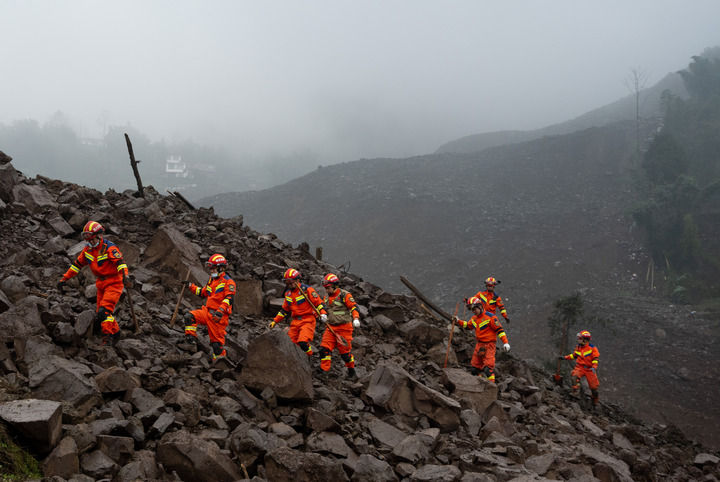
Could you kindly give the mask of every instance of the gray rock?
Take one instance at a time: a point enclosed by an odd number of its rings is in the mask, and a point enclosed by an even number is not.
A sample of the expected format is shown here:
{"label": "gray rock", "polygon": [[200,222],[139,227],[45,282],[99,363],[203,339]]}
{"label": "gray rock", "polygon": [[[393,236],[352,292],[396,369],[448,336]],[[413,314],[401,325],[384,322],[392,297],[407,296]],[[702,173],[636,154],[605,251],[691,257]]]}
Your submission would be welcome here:
{"label": "gray rock", "polygon": [[182,480],[231,482],[243,478],[240,468],[225,453],[221,452],[215,443],[206,441],[184,430],[165,434],[158,444],[156,455],[158,463],[162,463],[167,471],[176,471]]}
{"label": "gray rock", "polygon": [[437,481],[442,482],[452,482],[460,479],[462,474],[458,467],[451,465],[440,465],[428,464],[420,467],[411,475],[410,480],[414,482],[426,481],[431,482]]}
{"label": "gray rock", "polygon": [[65,436],[56,446],[43,463],[43,472],[46,477],[58,476],[67,479],[80,472],[79,459],[79,453],[77,445],[74,439],[69,436]]}
{"label": "gray rock", "polygon": [[92,371],[84,364],[52,355],[35,361],[29,365],[29,385],[36,397],[64,402],[67,413],[72,413],[79,417],[83,417],[94,407],[102,403],[102,397],[95,381],[92,377]]}
{"label": "gray rock", "polygon": [[323,480],[340,482],[349,480],[340,462],[314,453],[306,453],[288,448],[280,448],[266,454],[264,461],[267,480],[292,480],[298,482],[312,482]]}
{"label": "gray rock", "polygon": [[376,441],[392,448],[396,446],[409,435],[384,421],[376,418],[373,418],[368,425],[369,432]]}
{"label": "gray rock", "polygon": [[248,348],[248,354],[240,376],[239,381],[249,388],[260,390],[270,387],[275,392],[276,396],[284,399],[303,400],[311,400],[314,394],[309,364],[306,355],[295,345],[291,341],[287,335],[276,329],[266,333],[252,340]]}
{"label": "gray rock", "polygon": [[444,431],[456,430],[459,426],[460,403],[422,384],[400,367],[392,363],[381,362],[373,373],[366,394],[375,404],[399,414],[410,416],[424,415],[433,420]]}
{"label": "gray rock", "polygon": [[484,413],[491,404],[497,399],[498,391],[497,385],[477,376],[474,376],[463,369],[451,368],[447,368],[443,370],[443,383],[452,393],[455,397],[459,399],[463,408],[470,408],[479,414]]}
{"label": "gray rock", "polygon": [[127,371],[119,367],[110,367],[95,377],[95,380],[99,389],[103,393],[112,393],[125,392],[140,387],[140,382],[138,378]]}
{"label": "gray rock", "polygon": [[386,462],[367,454],[362,454],[356,462],[356,468],[351,478],[352,482],[390,482],[399,480],[391,466]]}
{"label": "gray rock", "polygon": [[59,441],[62,429],[62,405],[55,401],[47,400],[27,399],[0,403],[0,418],[14,427],[35,444],[34,448],[42,453],[47,453],[52,450]]}

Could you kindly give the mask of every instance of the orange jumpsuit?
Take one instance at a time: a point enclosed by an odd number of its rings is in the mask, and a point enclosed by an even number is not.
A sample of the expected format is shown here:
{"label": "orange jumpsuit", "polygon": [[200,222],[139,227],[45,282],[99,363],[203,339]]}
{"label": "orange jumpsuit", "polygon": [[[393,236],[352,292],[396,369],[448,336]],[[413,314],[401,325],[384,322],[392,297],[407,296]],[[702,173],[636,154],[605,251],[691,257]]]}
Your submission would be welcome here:
{"label": "orange jumpsuit", "polygon": [[282,321],[287,317],[291,318],[290,328],[288,334],[292,341],[303,349],[309,357],[313,354],[311,343],[314,337],[316,324],[317,312],[310,304],[314,305],[321,314],[327,314],[323,306],[322,300],[315,289],[303,283],[302,288],[310,299],[308,301],[305,296],[297,286],[286,290],[284,295],[285,299],[279,312],[274,318],[275,323]]}
{"label": "orange jumpsuit", "polygon": [[487,291],[480,291],[474,296],[480,299],[483,303],[484,309],[494,314],[496,313],[496,308],[500,308],[500,313],[507,321],[508,317],[503,301],[500,296],[493,291],[485,290]]}
{"label": "orange jumpsuit", "polygon": [[76,260],[69,268],[60,280],[64,282],[77,275],[82,267],[89,265],[92,272],[96,277],[97,299],[96,310],[103,335],[113,335],[119,332],[119,325],[113,315],[116,305],[123,291],[123,276],[129,275],[127,266],[123,260],[121,252],[115,244],[104,239],[94,248],[87,246],[81,251]]}
{"label": "orange jumpsuit", "polygon": [[[574,352],[564,357],[567,360],[571,360],[576,359],[576,364],[570,376],[576,377],[579,381],[584,376],[587,380],[589,388],[594,391],[598,389],[599,385],[599,380],[596,373],[596,369],[599,361],[599,350],[592,344],[586,345],[577,345]],[[597,396],[593,394],[595,398]]]}
{"label": "orange jumpsuit", "polygon": [[330,318],[327,322],[332,325],[332,329],[336,334],[345,338],[348,344],[345,346],[338,342],[337,338],[328,327],[323,334],[319,353],[321,360],[320,366],[323,371],[329,371],[331,366],[331,353],[336,346],[347,368],[355,368],[354,357],[351,352],[352,346],[353,325],[352,323],[353,319],[359,319],[359,314],[356,303],[352,295],[347,291],[337,288],[334,292],[329,294],[323,301],[326,308],[338,322],[338,324],[333,324]]}
{"label": "orange jumpsuit", "polygon": [[[190,311],[192,318],[186,322],[185,331],[186,335],[197,337],[197,323],[207,326],[210,343],[219,343],[222,347],[225,343],[225,336],[233,304],[234,296],[236,292],[236,284],[227,273],[222,272],[215,278],[211,277],[203,287],[190,283],[189,290],[196,295],[207,299],[204,306],[197,310]],[[218,319],[213,317],[210,311],[220,311],[223,315]],[[224,355],[224,348],[221,355]],[[225,309],[220,310],[221,306]]]}
{"label": "orange jumpsuit", "polygon": [[493,313],[487,311],[479,315],[475,315],[468,321],[458,320],[458,324],[463,328],[474,328],[477,341],[471,362],[471,365],[484,373],[491,382],[495,383],[495,375],[494,370],[495,364],[496,338],[500,337],[503,343],[508,343],[508,339],[504,330],[497,318]]}

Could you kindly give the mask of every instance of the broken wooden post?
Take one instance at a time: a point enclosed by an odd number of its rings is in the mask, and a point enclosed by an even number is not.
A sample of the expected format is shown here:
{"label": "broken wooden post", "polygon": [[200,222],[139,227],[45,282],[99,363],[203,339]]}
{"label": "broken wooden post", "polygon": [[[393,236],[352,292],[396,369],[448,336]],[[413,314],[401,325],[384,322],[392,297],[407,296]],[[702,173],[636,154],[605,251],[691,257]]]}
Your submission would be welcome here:
{"label": "broken wooden post", "polygon": [[131,142],[127,133],[124,134],[125,137],[130,159],[134,175],[137,183],[138,189],[138,193],[140,197],[144,197],[143,187],[140,175],[138,170],[137,165],[140,161],[136,161],[134,154],[133,149]]}
{"label": "broken wooden post", "polygon": [[407,286],[416,296],[418,298],[442,317],[448,321],[453,321],[453,317],[449,314],[438,307],[433,303],[425,296],[413,285],[404,277],[400,276],[401,282]]}
{"label": "broken wooden post", "polygon": [[316,252],[315,254],[316,260],[321,261],[322,259],[323,250],[322,247],[318,246],[317,248],[316,246]]}

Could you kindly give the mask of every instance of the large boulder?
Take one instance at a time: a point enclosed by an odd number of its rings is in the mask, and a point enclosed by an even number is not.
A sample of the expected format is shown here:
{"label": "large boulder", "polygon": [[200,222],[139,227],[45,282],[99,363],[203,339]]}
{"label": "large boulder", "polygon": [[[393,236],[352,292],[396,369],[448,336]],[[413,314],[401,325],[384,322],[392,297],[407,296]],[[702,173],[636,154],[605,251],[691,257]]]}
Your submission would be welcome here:
{"label": "large boulder", "polygon": [[35,450],[41,453],[48,453],[55,447],[60,438],[62,430],[62,405],[56,401],[33,399],[26,399],[0,403],[0,418],[13,426],[29,440],[33,441]]}
{"label": "large boulder", "polygon": [[356,469],[351,478],[352,482],[391,482],[399,480],[397,476],[390,465],[385,461],[372,456],[368,454],[363,454],[358,459],[356,463]]}
{"label": "large boulder", "polygon": [[34,297],[28,297],[21,300],[15,305],[0,315],[0,342],[10,342],[17,338],[27,338],[31,336],[46,333],[46,329],[41,320],[41,316],[38,307],[38,298]]}
{"label": "large boulder", "polygon": [[95,378],[99,390],[103,393],[110,393],[125,392],[141,386],[139,377],[131,374],[123,368],[117,367],[111,367],[98,374]]}
{"label": "large boulder", "polygon": [[36,397],[63,402],[65,404],[66,412],[74,416],[83,417],[94,407],[102,402],[102,397],[91,371],[87,365],[53,355],[37,360],[29,365],[29,386]]}
{"label": "large boulder", "polygon": [[264,460],[267,480],[292,480],[298,482],[313,482],[321,480],[340,482],[349,480],[343,468],[341,461],[322,456],[318,454],[302,452],[288,448],[280,448],[266,454]]}
{"label": "large boulder", "polygon": [[287,335],[279,330],[274,330],[260,336],[251,341],[247,350],[247,357],[240,376],[240,382],[249,388],[261,391],[269,387],[273,390],[276,396],[284,399],[311,400],[314,396],[310,366],[306,355],[291,341]]}
{"label": "large boulder", "polygon": [[263,300],[262,281],[258,280],[236,280],[237,293],[234,299],[233,313],[244,315],[261,315],[263,312]]}
{"label": "large boulder", "polygon": [[13,195],[13,188],[18,182],[19,174],[10,163],[6,163],[4,164],[0,164],[0,200],[6,203],[10,203],[14,200]]}
{"label": "large boulder", "polygon": [[54,199],[42,185],[31,185],[22,183],[14,186],[12,192],[14,199],[24,204],[25,208],[33,215],[40,214],[46,208],[51,208],[56,211],[58,205]]}
{"label": "large boulder", "polygon": [[56,476],[68,479],[74,474],[79,473],[79,453],[77,444],[72,437],[68,436],[63,438],[46,459],[43,464],[43,472],[46,477],[52,477]]}
{"label": "large boulder", "polygon": [[481,414],[498,398],[498,386],[478,376],[474,376],[463,369],[451,368],[443,369],[443,383],[460,402],[463,407],[473,409],[476,413]]}
{"label": "large boulder", "polygon": [[171,225],[164,224],[157,229],[143,255],[143,265],[150,267],[164,267],[172,273],[179,279],[184,279],[189,268],[190,271],[190,279],[196,283],[206,283],[207,275],[202,267],[198,262],[198,257],[201,251],[200,247]]}
{"label": "large boulder", "polygon": [[376,405],[402,415],[413,417],[424,415],[435,422],[442,431],[446,432],[456,430],[460,424],[460,405],[457,401],[442,394],[424,385],[404,370],[392,362],[381,362],[373,373],[365,395]]}
{"label": "large boulder", "polygon": [[162,464],[168,472],[176,471],[181,480],[227,482],[231,482],[243,478],[241,470],[215,443],[204,440],[184,430],[181,430],[164,435],[158,444],[157,451],[157,462]]}

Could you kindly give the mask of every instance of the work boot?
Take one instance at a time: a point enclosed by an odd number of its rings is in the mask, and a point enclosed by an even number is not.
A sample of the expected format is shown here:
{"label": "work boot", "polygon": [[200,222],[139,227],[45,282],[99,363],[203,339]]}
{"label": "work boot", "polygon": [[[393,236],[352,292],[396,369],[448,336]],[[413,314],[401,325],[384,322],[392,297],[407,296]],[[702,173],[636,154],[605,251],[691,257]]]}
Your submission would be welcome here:
{"label": "work boot", "polygon": [[348,368],[347,371],[347,375],[346,375],[348,379],[353,380],[357,379],[357,375],[355,369],[356,368]]}

